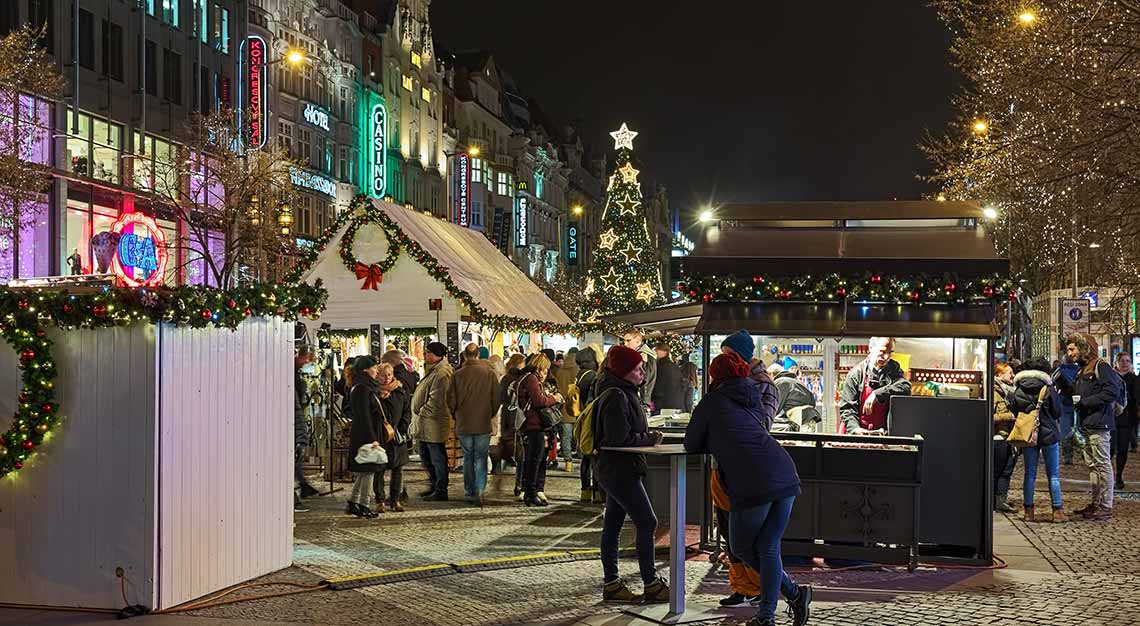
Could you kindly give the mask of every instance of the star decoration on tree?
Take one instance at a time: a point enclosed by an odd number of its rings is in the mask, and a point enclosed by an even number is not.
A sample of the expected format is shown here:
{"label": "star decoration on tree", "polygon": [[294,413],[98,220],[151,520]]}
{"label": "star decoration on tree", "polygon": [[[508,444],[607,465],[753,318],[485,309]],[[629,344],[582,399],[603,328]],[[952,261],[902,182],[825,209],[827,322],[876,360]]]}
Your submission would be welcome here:
{"label": "star decoration on tree", "polygon": [[620,210],[620,215],[625,215],[636,216],[638,204],[636,201],[626,199],[614,203]]}
{"label": "star decoration on tree", "polygon": [[640,249],[634,246],[631,241],[626,247],[621,250],[622,254],[624,255],[627,263],[632,263],[636,262],[641,251]]}
{"label": "star decoration on tree", "polygon": [[609,289],[614,286],[620,277],[615,268],[611,267],[608,273],[604,274],[601,278],[602,279],[604,288]]}
{"label": "star decoration on tree", "polygon": [[636,183],[639,170],[634,169],[631,164],[627,163],[616,171],[621,175],[623,182],[632,183]]}
{"label": "star decoration on tree", "polygon": [[649,304],[653,301],[656,291],[651,282],[646,281],[638,284],[637,287],[637,293],[636,298],[648,304]]}
{"label": "star decoration on tree", "polygon": [[603,249],[611,250],[618,240],[618,236],[612,228],[599,234],[599,247]]}
{"label": "star decoration on tree", "polygon": [[626,123],[623,122],[620,129],[610,133],[611,137],[615,140],[615,149],[619,150],[625,148],[632,150],[632,141],[638,134],[638,133],[629,129]]}

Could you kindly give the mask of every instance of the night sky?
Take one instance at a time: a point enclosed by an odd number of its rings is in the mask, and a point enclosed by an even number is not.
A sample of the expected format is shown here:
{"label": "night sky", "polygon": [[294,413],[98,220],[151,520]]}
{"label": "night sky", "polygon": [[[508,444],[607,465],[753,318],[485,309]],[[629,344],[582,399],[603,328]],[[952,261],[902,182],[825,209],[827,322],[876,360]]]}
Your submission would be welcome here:
{"label": "night sky", "polygon": [[721,2],[618,0],[464,2],[441,0],[431,3],[436,40],[451,51],[489,50],[525,93],[558,120],[580,121],[584,136],[596,149],[613,150],[608,133],[624,121],[641,134],[634,142],[644,184],[656,180],[668,188],[672,205],[686,211],[710,201],[912,199],[931,189],[915,177],[930,168],[916,146],[926,128],[940,133],[951,118],[950,98],[962,80],[949,66],[949,34],[923,0],[844,0]]}

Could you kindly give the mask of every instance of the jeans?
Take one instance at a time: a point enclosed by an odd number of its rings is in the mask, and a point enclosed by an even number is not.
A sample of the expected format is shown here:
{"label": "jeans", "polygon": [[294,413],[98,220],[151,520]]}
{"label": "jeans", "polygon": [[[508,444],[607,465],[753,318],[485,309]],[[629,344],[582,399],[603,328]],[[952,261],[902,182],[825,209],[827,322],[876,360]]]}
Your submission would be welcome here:
{"label": "jeans", "polygon": [[[641,476],[623,476],[614,480],[606,481],[599,477],[599,482],[607,493],[600,547],[605,584],[619,579],[618,568],[619,536],[627,515],[633,521],[635,528],[635,544],[642,581],[647,585],[657,578],[654,556],[654,533],[658,523]],[[685,584],[681,580],[675,584]]]}
{"label": "jeans", "polygon": [[1061,450],[1064,463],[1067,465],[1072,463],[1074,452],[1072,440],[1070,436],[1074,428],[1074,410],[1072,404],[1063,404],[1061,423]]}
{"label": "jeans", "polygon": [[1026,507],[1034,506],[1034,493],[1039,454],[1044,460],[1046,473],[1048,478],[1051,503],[1052,509],[1061,509],[1063,505],[1059,472],[1060,448],[1060,443],[1054,443],[1046,446],[1022,448],[1024,459],[1023,502]]}
{"label": "jeans", "polygon": [[528,498],[534,497],[537,492],[544,491],[547,470],[548,456],[547,438],[545,433],[540,431],[523,432],[523,442],[525,448],[522,471],[522,485],[523,491]]}
{"label": "jeans", "polygon": [[[373,485],[375,497],[377,502],[387,502],[394,503],[399,500],[403,487],[403,466],[392,468],[386,467],[375,474],[375,480]],[[386,471],[391,471],[388,493],[392,497],[386,497],[384,480]]]}
{"label": "jeans", "polygon": [[463,475],[465,496],[469,498],[480,495],[485,491],[487,479],[487,462],[490,444],[490,434],[482,434],[478,435],[458,435],[463,454]]}
{"label": "jeans", "polygon": [[1089,468],[1091,488],[1092,503],[1100,508],[1112,510],[1114,495],[1114,482],[1113,469],[1110,457],[1111,438],[1109,430],[1103,431],[1092,431],[1087,433],[1088,442],[1083,452],[1085,461]]}
{"label": "jeans", "polygon": [[1123,474],[1128,458],[1134,429],[1130,426],[1117,427],[1111,443],[1111,451],[1115,458],[1115,475],[1117,484],[1121,484],[1123,480]]}
{"label": "jeans", "polygon": [[779,592],[788,600],[794,600],[798,594],[798,589],[783,568],[780,547],[782,536],[790,518],[795,497],[788,497],[777,501],[738,511],[729,511],[730,543],[734,554],[758,573],[761,581],[761,598],[757,614],[762,619],[774,619]]}
{"label": "jeans", "polygon": [[373,483],[376,473],[354,473],[354,481],[352,490],[348,501],[365,507],[370,508],[372,504],[373,492]]}
{"label": "jeans", "polygon": [[429,482],[436,493],[447,494],[449,481],[446,449],[443,443],[420,442],[420,449],[421,461],[428,475]]}
{"label": "jeans", "polygon": [[565,460],[570,460],[572,457],[572,450],[573,430],[574,424],[562,422],[560,425],[558,432],[560,443],[560,449],[561,457]]}
{"label": "jeans", "polygon": [[1005,441],[994,440],[992,446],[993,450],[994,496],[1004,501],[1008,494],[1011,480],[1016,464],[1016,449]]}

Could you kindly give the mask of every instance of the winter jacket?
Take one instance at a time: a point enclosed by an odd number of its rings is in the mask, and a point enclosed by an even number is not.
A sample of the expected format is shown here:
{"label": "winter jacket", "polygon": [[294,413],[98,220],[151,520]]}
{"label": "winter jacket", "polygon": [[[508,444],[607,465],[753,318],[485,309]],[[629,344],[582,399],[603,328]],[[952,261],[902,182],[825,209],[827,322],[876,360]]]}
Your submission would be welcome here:
{"label": "winter jacket", "polygon": [[682,379],[682,373],[679,367],[667,357],[656,360],[656,379],[652,394],[653,405],[656,410],[667,409],[684,409],[684,395],[685,389]]}
{"label": "winter jacket", "polygon": [[[621,480],[646,474],[647,467],[644,455],[625,452],[607,451],[602,447],[645,447],[655,445],[656,438],[649,433],[647,416],[641,403],[638,388],[628,381],[606,370],[599,376],[598,393],[599,402],[594,409],[594,434],[595,448],[599,450],[594,468],[600,480]],[[609,389],[617,390],[602,396]]]}
{"label": "winter jacket", "polygon": [[774,418],[779,409],[780,401],[780,395],[779,391],[767,373],[766,369],[762,362],[751,367],[751,372],[749,379],[757,385],[761,398],[760,405],[764,419],[764,425],[766,429],[771,430]]}
{"label": "winter jacket", "polygon": [[305,415],[305,407],[308,403],[307,385],[301,374],[300,368],[295,368],[294,385],[295,398],[294,413],[294,430],[295,446],[300,447],[308,446],[310,440],[309,427]]}
{"label": "winter jacket", "polygon": [[1063,395],[1080,396],[1080,401],[1075,404],[1075,422],[1082,431],[1107,431],[1115,428],[1115,419],[1113,409],[1113,404],[1117,397],[1117,390],[1124,382],[1108,364],[1098,358],[1082,366],[1071,386],[1063,376],[1053,378]]}
{"label": "winter jacket", "polygon": [[448,407],[447,396],[454,370],[446,360],[424,366],[428,373],[417,387],[413,397],[412,409],[417,441],[432,443],[446,443],[450,435],[452,416]]}
{"label": "winter jacket", "polygon": [[448,406],[456,422],[456,434],[461,435],[482,435],[489,434],[494,430],[493,423],[500,406],[498,377],[488,360],[470,359],[452,375],[448,399]]}
{"label": "winter jacket", "polygon": [[393,366],[394,375],[403,385],[407,393],[409,398],[413,396],[420,381],[418,373],[409,371],[403,363],[401,363]]}
{"label": "winter jacket", "polygon": [[843,384],[841,395],[840,416],[848,432],[861,428],[859,418],[862,408],[862,396],[865,376],[870,375],[870,385],[877,403],[889,403],[892,396],[905,396],[910,395],[911,384],[904,377],[902,369],[897,361],[891,360],[880,370],[874,370],[872,361],[868,358],[850,370]]}
{"label": "winter jacket", "polygon": [[[412,419],[411,410],[411,395],[406,391],[401,384],[390,391],[387,397],[380,397],[379,401],[383,409],[384,417],[397,433],[403,436],[404,441],[408,441]],[[384,441],[384,446],[389,459],[388,468],[403,467],[409,460],[409,445],[397,445],[395,440]]]}
{"label": "winter jacket", "polygon": [[[1060,423],[1062,412],[1061,397],[1052,383],[1052,379],[1048,374],[1033,370],[1025,370],[1015,375],[1015,387],[1007,396],[1008,408],[1015,418],[1018,413],[1030,413],[1037,405],[1042,388],[1048,386],[1049,390],[1038,414],[1038,447],[1048,446],[1061,440],[1061,427]],[[995,422],[995,432],[997,427]]]}
{"label": "winter jacket", "polygon": [[349,469],[354,472],[365,473],[380,471],[384,466],[377,464],[361,464],[354,461],[359,448],[372,442],[385,443],[384,429],[381,425],[382,416],[378,401],[379,383],[368,375],[361,375],[350,392],[350,404],[352,419],[350,428]]}
{"label": "winter jacket", "polygon": [[526,418],[519,432],[533,432],[542,430],[541,418],[539,414],[539,409],[551,407],[558,403],[557,399],[546,390],[544,383],[540,382],[533,367],[527,367],[522,370],[518,385],[518,402],[520,407],[524,408]]}
{"label": "winter jacket", "polygon": [[800,494],[800,480],[794,463],[786,451],[769,433],[763,422],[765,414],[759,386],[746,378],[727,379],[712,388],[695,409],[685,434],[684,446],[687,451],[712,454],[716,461],[722,484],[727,493],[732,510],[743,510]]}
{"label": "winter jacket", "polygon": [[[564,365],[559,368],[556,374],[552,374],[559,393],[565,398],[569,397],[568,391],[571,384],[577,383],[580,373],[580,369],[576,362],[567,360]],[[562,411],[563,423],[574,423],[576,416],[572,416],[569,411]]]}
{"label": "winter jacket", "polygon": [[518,380],[521,375],[521,371],[516,368],[512,368],[500,381],[499,386],[500,392],[499,396],[500,402],[500,418],[501,422],[500,431],[502,439],[511,438],[516,431],[514,410],[509,410],[510,402],[510,391]]}
{"label": "winter jacket", "polygon": [[779,393],[779,403],[774,416],[776,420],[787,420],[788,411],[798,407],[805,407],[801,416],[801,424],[808,424],[822,421],[817,408],[815,395],[791,372],[780,372],[775,378],[773,382]]}
{"label": "winter jacket", "polygon": [[1011,386],[995,376],[994,384],[993,431],[995,435],[1008,436],[1011,431],[1016,419],[1016,415],[1012,411],[1008,404],[1007,399],[1016,389],[1016,384]]}
{"label": "winter jacket", "polygon": [[1137,424],[1139,418],[1138,413],[1140,409],[1140,377],[1137,377],[1133,372],[1129,372],[1121,376],[1124,383],[1127,394],[1128,401],[1124,413],[1116,417],[1116,422],[1117,428],[1134,428]]}
{"label": "winter jacket", "polygon": [[639,395],[640,401],[643,406],[648,406],[651,402],[656,385],[657,373],[657,363],[655,351],[651,350],[647,345],[643,344],[639,347],[638,352],[642,355],[643,363],[643,369],[645,373],[644,379],[639,389]]}
{"label": "winter jacket", "polygon": [[596,355],[592,349],[589,348],[579,351],[575,356],[576,365],[579,367],[578,384],[580,392],[580,406],[584,408],[588,403],[594,399],[594,388],[597,381],[599,365]]}

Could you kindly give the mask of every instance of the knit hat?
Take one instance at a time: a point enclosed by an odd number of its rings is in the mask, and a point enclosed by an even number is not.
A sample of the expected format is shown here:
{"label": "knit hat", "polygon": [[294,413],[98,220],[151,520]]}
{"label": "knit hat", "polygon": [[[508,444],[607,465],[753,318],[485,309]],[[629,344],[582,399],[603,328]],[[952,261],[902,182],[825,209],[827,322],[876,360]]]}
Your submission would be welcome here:
{"label": "knit hat", "polygon": [[710,366],[710,375],[714,383],[718,383],[726,379],[733,378],[743,378],[749,376],[751,372],[750,365],[742,359],[739,355],[730,353],[718,355],[713,361]]}
{"label": "knit hat", "polygon": [[478,348],[478,358],[484,360],[489,359],[490,355],[490,352],[486,346],[482,346]]}
{"label": "knit hat", "polygon": [[614,374],[619,377],[623,378],[636,368],[643,364],[642,356],[639,352],[622,345],[616,345],[610,349],[607,355],[607,368]]}
{"label": "knit hat", "polygon": [[448,349],[445,344],[438,342],[432,342],[427,344],[426,351],[440,358],[446,357],[448,353]]}
{"label": "knit hat", "polygon": [[543,355],[547,357],[547,358],[552,364],[556,359],[556,354],[554,350],[548,348],[540,351]]}
{"label": "knit hat", "polygon": [[722,342],[721,347],[729,347],[740,356],[743,361],[748,362],[754,357],[755,345],[753,340],[747,331],[742,329],[729,336]]}
{"label": "knit hat", "polygon": [[379,364],[379,360],[371,355],[362,355],[355,358],[353,365],[354,371],[360,372],[361,371],[366,370]]}

